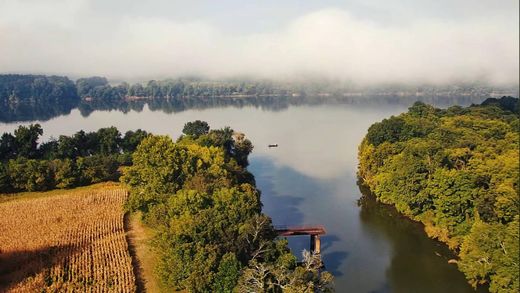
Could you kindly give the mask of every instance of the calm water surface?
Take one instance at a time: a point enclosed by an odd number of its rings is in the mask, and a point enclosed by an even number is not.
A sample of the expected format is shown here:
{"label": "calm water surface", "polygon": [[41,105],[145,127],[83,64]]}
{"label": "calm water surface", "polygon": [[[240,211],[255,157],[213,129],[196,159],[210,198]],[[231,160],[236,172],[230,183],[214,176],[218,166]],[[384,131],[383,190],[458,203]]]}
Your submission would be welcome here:
{"label": "calm water surface", "polygon": [[[328,232],[322,241],[322,253],[326,266],[334,275],[337,292],[474,292],[454,265],[448,264],[447,260],[453,257],[446,247],[426,237],[420,225],[411,222],[401,217],[392,209],[379,204],[368,198],[364,198],[356,182],[357,147],[371,123],[407,110],[404,106],[321,105],[317,106],[294,106],[278,111],[267,111],[254,107],[193,110],[169,114],[159,111],[151,111],[147,108],[140,112],[95,111],[89,117],[82,117],[77,109],[69,114],[41,123],[45,132],[43,139],[73,134],[81,129],[89,131],[113,125],[123,131],[141,128],[156,134],[168,134],[175,138],[179,136],[185,122],[198,119],[208,121],[214,129],[229,125],[234,129],[245,133],[255,146],[254,152],[250,157],[250,171],[255,175],[258,188],[262,190],[263,211],[271,216],[275,225],[323,224]],[[290,239],[290,246],[298,256],[303,248],[308,248],[309,239],[304,236]],[[12,131],[22,123],[0,124],[0,132]],[[280,147],[270,149],[266,146],[271,143],[278,143]]]}

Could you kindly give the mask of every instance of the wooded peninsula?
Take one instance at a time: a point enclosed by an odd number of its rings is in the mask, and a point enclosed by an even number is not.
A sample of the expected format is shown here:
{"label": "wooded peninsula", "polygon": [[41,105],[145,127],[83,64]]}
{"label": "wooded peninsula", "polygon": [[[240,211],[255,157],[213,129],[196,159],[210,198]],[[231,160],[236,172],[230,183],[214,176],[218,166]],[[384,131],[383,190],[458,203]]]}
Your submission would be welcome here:
{"label": "wooded peninsula", "polygon": [[412,219],[422,222],[428,235],[446,243],[461,257],[457,262],[458,267],[473,286],[488,284],[491,292],[517,292],[519,288],[519,187],[519,100],[511,97],[504,97],[500,99],[488,99],[484,103],[465,108],[456,106],[445,109],[438,109],[422,103],[415,103],[406,113],[386,119],[370,127],[359,148],[359,176],[380,202],[392,205],[401,213]]}
{"label": "wooded peninsula", "polygon": [[[173,290],[187,290],[191,292],[231,292],[235,289],[242,292],[331,292],[333,276],[324,270],[320,255],[312,252],[303,252],[303,262],[297,262],[296,256],[291,253],[286,239],[279,239],[269,216],[262,213],[260,194],[252,174],[247,171],[248,156],[254,147],[244,135],[229,128],[211,129],[207,123],[199,120],[186,123],[181,137],[175,142],[168,136],[153,135],[141,130],[127,132],[123,137],[115,127],[105,128],[89,133],[81,131],[72,136],[64,136],[39,144],[37,139],[44,133],[39,125],[21,126],[12,134],[5,132],[0,141],[0,191],[5,192],[34,191],[61,189],[119,179],[130,192],[125,204],[125,212],[139,215],[142,222],[154,232],[150,244],[157,257],[155,271],[165,292]],[[54,281],[52,270],[45,273],[46,288],[86,288],[97,283],[70,284],[61,279]],[[55,247],[43,262],[53,264],[55,256],[63,252]],[[59,258],[58,265],[69,263]],[[5,197],[17,197],[14,193]]]}

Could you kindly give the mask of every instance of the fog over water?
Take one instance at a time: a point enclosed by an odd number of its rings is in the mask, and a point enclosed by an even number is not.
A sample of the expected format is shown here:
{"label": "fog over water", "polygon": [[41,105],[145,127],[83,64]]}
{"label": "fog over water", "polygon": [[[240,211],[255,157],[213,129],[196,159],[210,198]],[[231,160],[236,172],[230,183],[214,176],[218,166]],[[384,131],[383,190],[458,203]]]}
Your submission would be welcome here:
{"label": "fog over water", "polygon": [[282,79],[298,79],[315,77],[369,84],[392,83],[442,83],[482,81],[494,84],[518,84],[519,73],[518,0],[486,1],[360,1],[229,1],[145,1],[56,0],[2,0],[0,4],[0,71],[7,72],[65,74],[75,76],[102,75],[114,79],[140,79],[175,77],[193,74],[213,78],[244,77]]}

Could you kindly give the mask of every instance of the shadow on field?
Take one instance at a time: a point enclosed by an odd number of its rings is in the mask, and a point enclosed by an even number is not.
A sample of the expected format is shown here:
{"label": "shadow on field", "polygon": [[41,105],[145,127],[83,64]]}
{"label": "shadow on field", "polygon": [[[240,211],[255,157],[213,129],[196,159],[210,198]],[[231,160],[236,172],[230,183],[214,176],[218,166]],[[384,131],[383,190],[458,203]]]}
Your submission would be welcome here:
{"label": "shadow on field", "polygon": [[131,257],[131,261],[134,275],[136,279],[136,292],[141,293],[146,292],[145,279],[143,273],[143,267],[141,262],[137,256],[136,243],[135,235],[131,232],[131,221],[129,213],[125,213],[124,218],[124,227],[126,240],[128,245],[128,249]]}
{"label": "shadow on field", "polygon": [[50,282],[50,269],[61,259],[74,252],[75,248],[70,245],[64,245],[62,246],[54,246],[46,247],[36,250],[27,250],[11,252],[4,252],[0,251],[0,292],[6,292],[15,287],[28,278],[36,276],[43,273],[42,276],[33,280],[34,285],[37,289],[46,285]]}

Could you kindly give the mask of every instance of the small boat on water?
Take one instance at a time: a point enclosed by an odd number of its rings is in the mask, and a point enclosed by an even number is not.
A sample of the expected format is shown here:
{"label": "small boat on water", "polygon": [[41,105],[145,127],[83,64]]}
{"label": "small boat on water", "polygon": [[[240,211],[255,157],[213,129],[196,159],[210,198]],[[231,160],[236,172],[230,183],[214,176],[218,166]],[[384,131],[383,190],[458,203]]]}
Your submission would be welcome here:
{"label": "small boat on water", "polygon": [[270,148],[274,147],[278,147],[278,144],[269,144],[268,147]]}

